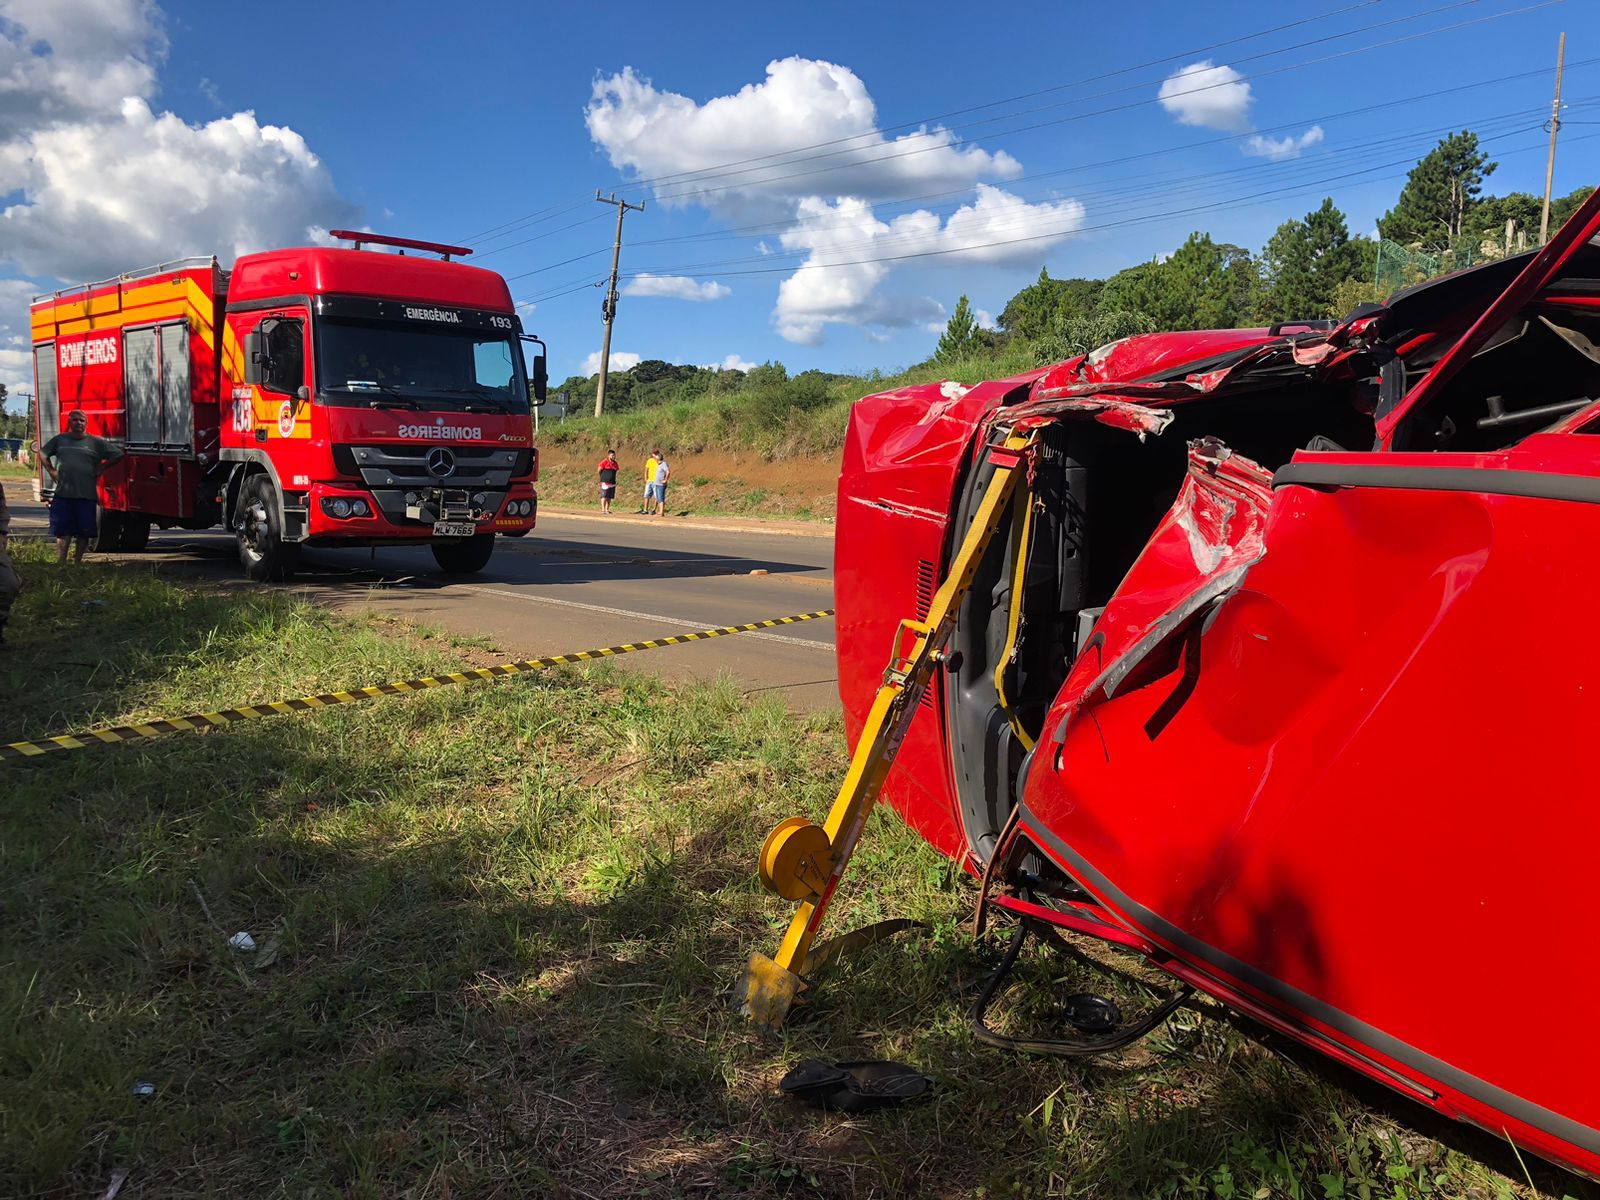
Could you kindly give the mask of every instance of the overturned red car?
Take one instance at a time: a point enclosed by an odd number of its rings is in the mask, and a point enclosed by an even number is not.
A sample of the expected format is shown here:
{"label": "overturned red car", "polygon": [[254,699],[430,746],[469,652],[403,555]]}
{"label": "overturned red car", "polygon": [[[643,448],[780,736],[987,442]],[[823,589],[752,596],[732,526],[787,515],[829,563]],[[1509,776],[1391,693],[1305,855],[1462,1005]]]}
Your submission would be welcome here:
{"label": "overturned red car", "polygon": [[[1593,1177],[1600,1173],[1600,1044],[1590,1035],[1599,980],[1588,921],[1600,902],[1592,860],[1600,838],[1600,806],[1586,747],[1600,723],[1600,653],[1580,618],[1600,592],[1600,192],[1544,248],[1418,286],[1327,329],[1246,329],[1137,336],[1041,371],[972,387],[918,386],[867,397],[854,408],[839,488],[836,577],[841,692],[853,741],[883,680],[884,655],[902,617],[924,616],[995,466],[990,451],[1002,432],[1031,431],[1028,472],[964,596],[939,676],[922,696],[884,795],[933,846],[996,882],[995,906],[1134,949],[1187,985],[1425,1104]],[[1558,1053],[1505,1033],[1503,1004],[1485,984],[1510,961],[1534,977],[1527,1021]]]}

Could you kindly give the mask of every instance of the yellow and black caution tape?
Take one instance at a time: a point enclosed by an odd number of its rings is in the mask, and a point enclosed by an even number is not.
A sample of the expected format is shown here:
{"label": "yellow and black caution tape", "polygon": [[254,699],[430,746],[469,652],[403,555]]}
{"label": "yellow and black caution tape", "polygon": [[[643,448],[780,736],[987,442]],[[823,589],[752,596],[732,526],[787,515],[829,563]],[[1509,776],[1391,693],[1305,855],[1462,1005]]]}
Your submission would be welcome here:
{"label": "yellow and black caution tape", "polygon": [[378,696],[405,694],[445,686],[506,677],[565,664],[576,663],[805,622],[835,615],[831,609],[731,626],[717,627],[678,635],[455,672],[249,706],[95,729],[36,740],[0,744],[0,761],[22,759],[181,732],[198,732],[239,722],[357,702]]}

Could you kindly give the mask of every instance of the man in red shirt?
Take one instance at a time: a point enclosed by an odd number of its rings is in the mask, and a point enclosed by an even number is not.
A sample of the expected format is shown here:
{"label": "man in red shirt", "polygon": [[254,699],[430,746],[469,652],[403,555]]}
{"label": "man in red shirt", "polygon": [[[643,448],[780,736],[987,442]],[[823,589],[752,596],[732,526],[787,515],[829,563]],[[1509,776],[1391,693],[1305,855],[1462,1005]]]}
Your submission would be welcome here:
{"label": "man in red shirt", "polygon": [[614,450],[608,449],[598,466],[598,473],[601,511],[608,514],[612,511],[611,506],[615,495],[619,465]]}

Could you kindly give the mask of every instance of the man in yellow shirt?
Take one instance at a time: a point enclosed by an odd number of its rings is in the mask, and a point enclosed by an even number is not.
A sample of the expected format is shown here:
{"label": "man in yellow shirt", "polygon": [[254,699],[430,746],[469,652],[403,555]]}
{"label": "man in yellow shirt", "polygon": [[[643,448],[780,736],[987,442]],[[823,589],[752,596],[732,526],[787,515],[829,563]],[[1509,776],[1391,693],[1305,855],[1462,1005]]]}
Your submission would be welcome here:
{"label": "man in yellow shirt", "polygon": [[652,451],[645,464],[645,479],[644,502],[638,513],[648,513],[654,500],[655,480],[659,462],[656,452]]}

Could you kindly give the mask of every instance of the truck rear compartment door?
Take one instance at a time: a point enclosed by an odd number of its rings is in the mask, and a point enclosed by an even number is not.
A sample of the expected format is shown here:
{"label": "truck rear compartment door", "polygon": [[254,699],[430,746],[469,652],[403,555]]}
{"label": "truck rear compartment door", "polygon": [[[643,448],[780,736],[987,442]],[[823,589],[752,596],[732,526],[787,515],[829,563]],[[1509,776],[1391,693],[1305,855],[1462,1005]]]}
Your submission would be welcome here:
{"label": "truck rear compartment door", "polygon": [[158,332],[153,326],[126,330],[124,336],[125,404],[125,442],[130,447],[155,447],[161,443],[161,411]]}
{"label": "truck rear compartment door", "polygon": [[[50,342],[35,347],[35,385],[37,428],[39,445],[60,430],[59,399],[57,377],[56,343]],[[36,471],[41,487],[45,481],[41,457],[40,463],[36,464]]]}
{"label": "truck rear compartment door", "polygon": [[159,333],[160,369],[162,389],[162,424],[161,445],[166,449],[187,452],[193,448],[193,417],[189,349],[189,332],[187,321],[160,326]]}

